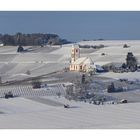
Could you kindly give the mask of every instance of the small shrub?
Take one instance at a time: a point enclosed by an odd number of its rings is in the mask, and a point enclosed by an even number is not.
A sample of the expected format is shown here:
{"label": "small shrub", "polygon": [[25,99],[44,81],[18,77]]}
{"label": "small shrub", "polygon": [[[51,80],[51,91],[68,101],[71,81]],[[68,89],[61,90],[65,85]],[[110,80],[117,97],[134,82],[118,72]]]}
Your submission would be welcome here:
{"label": "small shrub", "polygon": [[17,52],[23,52],[24,50],[24,49],[20,44],[17,50]]}
{"label": "small shrub", "polygon": [[108,85],[107,90],[108,93],[115,92],[115,88],[114,83],[110,83],[112,84]]}
{"label": "small shrub", "polygon": [[129,47],[126,43],[125,45],[124,43],[123,48],[129,48]]}
{"label": "small shrub", "polygon": [[32,82],[32,86],[34,89],[41,88],[41,81],[37,80],[36,80]]}

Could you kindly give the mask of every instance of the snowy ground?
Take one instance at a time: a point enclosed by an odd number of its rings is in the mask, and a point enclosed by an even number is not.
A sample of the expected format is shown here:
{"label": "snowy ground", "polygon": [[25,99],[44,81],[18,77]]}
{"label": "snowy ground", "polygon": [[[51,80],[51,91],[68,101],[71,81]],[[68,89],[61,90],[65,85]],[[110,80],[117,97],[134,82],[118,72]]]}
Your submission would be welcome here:
{"label": "snowy ground", "polygon": [[[128,52],[132,52],[134,55],[135,56],[137,57],[139,63],[140,59],[140,46],[139,48],[140,44],[140,41],[138,40],[104,40],[102,41],[85,41],[79,42],[79,44],[84,45],[100,45],[102,44],[106,46],[106,47],[100,49],[95,52],[90,53],[88,56],[95,62],[101,64],[101,63],[104,64],[115,62],[119,62],[124,63],[126,58],[126,56]],[[123,48],[123,45],[126,44],[131,47],[128,48]],[[100,54],[104,53],[105,55],[103,56]]]}
{"label": "snowy ground", "polygon": [[131,81],[139,80],[140,82],[140,72],[130,72],[126,73],[125,71],[125,73],[121,73],[107,72],[108,73],[103,73],[98,76],[103,77],[105,77],[114,79],[118,80],[119,79],[127,79]]}
{"label": "snowy ground", "polygon": [[[79,129],[86,128],[96,128],[94,129],[101,128],[140,128],[140,118],[139,120],[140,112],[140,103],[127,104],[113,105],[101,105],[99,106],[86,103],[82,103],[71,101],[73,102],[66,101],[66,100],[62,98],[58,99],[55,97],[43,97],[44,99],[47,98],[46,102],[48,102],[49,99],[50,105],[46,103],[41,103],[30,99],[21,98],[7,99],[9,100],[4,99],[0,100],[0,112],[4,112],[0,114],[0,128],[67,128],[81,128]],[[54,106],[51,104],[51,100],[54,102],[64,103],[68,103],[71,107],[72,108],[67,109],[62,106]]]}
{"label": "snowy ground", "polygon": [[[69,101],[63,98],[64,97],[59,98],[55,96],[47,96],[45,91],[33,92],[35,91],[25,88],[24,92],[26,96],[10,99],[0,98],[0,128],[96,128],[140,128],[140,118],[139,120],[140,112],[140,90],[131,91],[123,94],[121,93],[115,93],[114,96],[121,99],[124,98],[130,100],[135,103],[111,105],[94,105],[89,103]],[[32,51],[25,54],[16,53],[17,47],[8,46],[4,47],[0,47],[0,73],[3,81],[22,79],[29,77],[36,76],[53,72],[65,68],[69,64],[71,49],[71,44],[63,45],[63,47],[42,48],[36,47]],[[119,41],[83,41],[78,44],[85,45],[100,45],[102,44],[108,47],[106,47],[96,51],[94,50],[90,51],[85,49],[81,50],[83,56],[89,56],[96,63],[101,65],[113,62],[119,62],[124,63],[127,53],[131,51],[137,58],[140,62],[140,40],[127,40],[123,41],[117,40]],[[140,76],[139,72],[131,73],[113,73],[109,72],[109,73],[98,74],[97,77],[105,77],[113,79],[125,78],[131,80],[140,80]],[[15,91],[18,94],[22,92],[22,88],[19,87],[12,89],[14,93]],[[7,88],[1,87],[1,95],[4,95],[5,91],[11,90],[11,89]],[[63,104],[70,104],[70,109],[63,108]],[[66,78],[67,80],[73,77],[65,72]],[[130,48],[123,48],[124,43],[130,46]],[[31,70],[31,75],[26,74],[27,70]],[[32,94],[36,93],[36,96],[29,96],[30,92]],[[32,46],[29,46],[25,49],[32,48]],[[61,78],[60,74],[59,76],[55,78]],[[100,55],[105,52],[104,56]],[[72,74],[75,78],[77,76]]]}
{"label": "snowy ground", "polygon": [[[23,48],[27,49],[31,50],[30,51],[26,53],[16,53],[17,47],[9,46],[0,47],[0,73],[4,81],[19,79],[24,79],[28,76],[24,74],[28,71],[29,69],[31,73],[30,77],[38,76],[38,75],[55,71],[60,70],[64,68],[69,66],[70,59],[71,53],[71,48],[72,44],[67,44],[67,45],[48,47],[36,47],[28,46]],[[98,50],[92,49],[82,49],[80,50],[81,54],[81,56],[87,56],[91,58],[93,62],[97,64],[102,65],[114,62],[120,63],[124,63],[128,52],[133,52],[133,53],[137,58],[139,63],[140,59],[140,53],[139,55],[140,49],[140,41],[138,40],[116,40],[118,41],[112,40],[105,40],[101,41],[84,41],[78,42],[78,44],[83,45],[100,45],[102,44],[107,46]],[[130,46],[129,48],[123,48],[124,43]],[[105,53],[105,56],[100,54]]]}
{"label": "snowy ground", "polygon": [[27,85],[25,86],[21,85],[13,86],[1,86],[0,89],[1,89],[0,93],[0,97],[5,97],[5,93],[12,92],[12,93],[14,96],[27,97],[32,97],[47,96],[45,95],[50,96],[55,96],[58,94],[56,93],[61,93],[61,95],[65,95],[65,89],[62,84],[58,83],[59,84],[47,84],[47,87],[43,87],[39,89],[33,89],[31,85]]}

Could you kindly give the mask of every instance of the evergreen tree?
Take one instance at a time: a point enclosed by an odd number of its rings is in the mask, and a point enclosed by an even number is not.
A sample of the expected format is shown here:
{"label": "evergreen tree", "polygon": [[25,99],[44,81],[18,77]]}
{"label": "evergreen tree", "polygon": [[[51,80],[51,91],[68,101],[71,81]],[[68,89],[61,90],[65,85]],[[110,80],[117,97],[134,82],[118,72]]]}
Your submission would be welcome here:
{"label": "evergreen tree", "polygon": [[85,74],[83,74],[82,77],[81,83],[84,84],[85,82]]}
{"label": "evergreen tree", "polygon": [[130,71],[132,71],[132,72],[137,70],[137,60],[135,56],[134,56],[132,52],[128,52],[126,60],[126,64]]}

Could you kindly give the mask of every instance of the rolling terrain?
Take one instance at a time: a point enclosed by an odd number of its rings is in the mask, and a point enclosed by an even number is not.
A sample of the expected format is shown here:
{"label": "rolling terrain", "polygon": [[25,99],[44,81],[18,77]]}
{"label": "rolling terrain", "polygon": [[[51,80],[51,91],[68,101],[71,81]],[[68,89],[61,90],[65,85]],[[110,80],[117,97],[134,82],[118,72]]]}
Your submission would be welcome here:
{"label": "rolling terrain", "polygon": [[[106,91],[102,94],[114,97],[120,99],[125,98],[132,101],[130,103],[124,104],[111,104],[99,105],[89,104],[88,102],[70,101],[64,98],[64,87],[59,83],[55,83],[55,87],[50,84],[48,88],[39,90],[32,89],[31,85],[28,85],[28,82],[25,81],[24,85],[18,82],[18,80],[24,80],[37,77],[44,75],[48,76],[46,80],[52,79],[57,80],[57,82],[64,80],[64,82],[71,81],[74,79],[78,79],[81,75],[76,73],[72,73],[62,72],[65,68],[69,66],[70,59],[71,53],[71,48],[72,44],[67,44],[67,45],[47,47],[48,46],[42,47],[38,46],[34,47],[30,46],[23,48],[31,50],[23,53],[17,53],[17,47],[10,46],[6,46],[0,47],[0,74],[2,82],[5,83],[8,81],[17,81],[17,85],[7,85],[9,86],[2,85],[0,86],[1,90],[0,93],[1,97],[3,97],[7,91],[11,91],[19,97],[15,98],[6,99],[0,98],[0,128],[61,128],[80,128],[78,129],[86,128],[109,128],[140,128],[140,90],[138,89],[127,92],[121,93],[107,93]],[[99,45],[103,44],[105,47],[100,49],[81,49],[81,56],[86,56],[91,58],[94,63],[102,65],[112,63],[121,63],[125,62],[126,56],[128,52],[132,52],[137,58],[138,62],[140,62],[140,40],[105,40],[101,41],[82,41],[77,44],[84,45]],[[140,81],[140,74],[137,70],[137,72],[120,73],[116,73],[110,72],[93,75],[94,83],[93,83],[96,88],[98,87],[104,90],[105,86],[103,82],[110,81],[115,81],[121,78],[126,78],[133,81],[135,80]],[[56,96],[57,93],[63,91],[61,97]],[[63,105],[65,104],[69,104],[70,108],[64,108]],[[122,48],[124,44],[126,44],[131,47],[126,48]],[[50,75],[54,72],[59,72],[53,75]],[[103,52],[106,55],[102,55]]]}

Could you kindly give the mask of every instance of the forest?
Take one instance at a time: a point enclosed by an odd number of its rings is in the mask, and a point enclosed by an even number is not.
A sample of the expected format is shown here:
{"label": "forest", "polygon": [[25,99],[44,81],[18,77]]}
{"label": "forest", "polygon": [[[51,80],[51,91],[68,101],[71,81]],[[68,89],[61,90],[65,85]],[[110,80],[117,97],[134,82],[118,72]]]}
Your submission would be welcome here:
{"label": "forest", "polygon": [[61,39],[57,34],[51,34],[35,33],[29,34],[17,33],[13,35],[7,34],[0,34],[0,42],[4,44],[4,46],[10,46],[8,45],[13,46],[21,45],[24,46],[35,46],[42,45],[40,46],[47,45],[60,45],[70,43],[70,42],[65,39]]}

